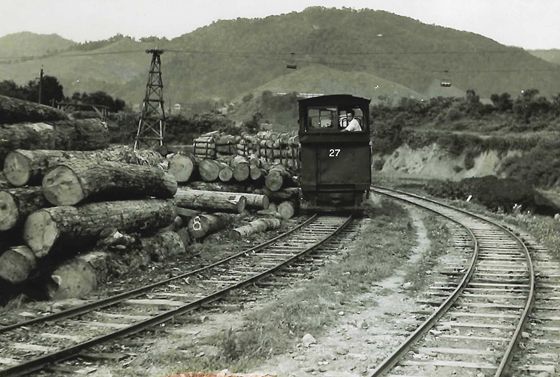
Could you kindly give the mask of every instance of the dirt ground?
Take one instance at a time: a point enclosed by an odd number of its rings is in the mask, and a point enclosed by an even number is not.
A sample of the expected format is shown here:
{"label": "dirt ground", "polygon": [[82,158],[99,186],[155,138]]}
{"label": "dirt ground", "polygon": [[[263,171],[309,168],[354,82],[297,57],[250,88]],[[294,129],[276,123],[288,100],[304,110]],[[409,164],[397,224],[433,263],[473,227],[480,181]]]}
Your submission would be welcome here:
{"label": "dirt ground", "polygon": [[[289,376],[334,376],[339,377],[362,376],[369,372],[414,330],[421,318],[412,312],[418,310],[418,306],[406,291],[405,276],[408,269],[420,260],[422,256],[430,247],[427,231],[422,219],[424,214],[413,208],[409,208],[411,223],[416,231],[417,245],[408,261],[389,278],[372,284],[368,292],[347,303],[342,311],[338,312],[338,320],[336,325],[331,327],[322,335],[306,334],[294,347],[284,354],[276,356],[247,372],[258,375]],[[292,294],[306,283],[302,281],[296,281],[287,287],[272,291],[263,300],[245,305],[244,309],[227,313],[222,312],[206,315],[191,324],[177,328],[169,326],[153,338],[153,342],[145,347],[141,360],[132,361],[146,366],[147,359],[154,360],[150,367],[144,369],[145,376],[169,376],[173,367],[170,363],[162,364],[161,360],[178,350],[185,358],[201,357],[219,353],[220,349],[207,341],[216,335],[242,328],[244,317],[251,311],[270,304],[284,295]],[[89,376],[108,377],[129,375],[117,366],[105,365]],[[180,372],[186,373],[194,371],[185,370]]]}
{"label": "dirt ground", "polygon": [[[396,347],[402,342],[417,323],[416,315],[411,313],[419,307],[405,292],[403,288],[406,265],[392,276],[374,285],[371,291],[355,300],[346,311],[340,313],[339,323],[326,334],[317,338],[314,344],[298,344],[292,352],[273,358],[254,372],[269,373],[289,377],[296,376],[355,377],[362,376],[370,372]],[[413,265],[418,262],[424,252],[428,250],[430,244],[420,211],[410,207],[409,213],[416,231],[418,244],[407,264]]]}

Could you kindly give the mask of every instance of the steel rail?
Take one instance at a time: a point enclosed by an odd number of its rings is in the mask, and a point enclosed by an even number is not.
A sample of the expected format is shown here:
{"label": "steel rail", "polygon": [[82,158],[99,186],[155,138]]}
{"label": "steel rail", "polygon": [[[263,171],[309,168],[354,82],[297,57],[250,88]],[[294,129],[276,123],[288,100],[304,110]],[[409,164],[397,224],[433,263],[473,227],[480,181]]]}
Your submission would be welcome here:
{"label": "steel rail", "polygon": [[130,298],[138,296],[154,288],[165,285],[174,281],[188,277],[225,263],[246,254],[260,250],[274,242],[291,234],[312,222],[318,217],[316,213],[308,219],[292,229],[251,248],[242,251],[200,268],[186,272],[170,278],[166,279],[141,287],[105,298],[64,310],[48,315],[23,321],[13,324],[0,327],[0,334],[25,326],[37,323],[69,318],[87,313],[94,310],[109,307]]}
{"label": "steel rail", "polygon": [[[474,272],[475,263],[478,258],[479,248],[478,241],[472,231],[454,219],[429,208],[423,207],[438,215],[442,216],[466,229],[474,243],[473,255],[467,271],[460,282],[457,287],[426,321],[419,326],[401,345],[397,350],[386,358],[368,377],[375,377],[380,376],[390,370],[416,341],[430,329],[439,319],[456,301],[464,289],[468,284]],[[371,190],[382,194],[391,197],[416,205],[414,202],[385,193],[377,190],[375,186],[371,186]]]}
{"label": "steel rail", "polygon": [[[494,376],[495,377],[506,377],[508,372],[508,366],[513,357],[513,352],[522,334],[522,331],[527,321],[535,300],[535,279],[534,268],[529,250],[523,241],[514,233],[502,225],[485,217],[460,208],[455,207],[435,200],[430,198],[426,198],[415,194],[393,189],[378,187],[372,185],[371,190],[390,197],[392,197],[424,208],[441,216],[449,219],[468,230],[470,234],[474,237],[472,231],[466,226],[448,216],[409,200],[392,195],[378,190],[392,191],[392,192],[418,199],[447,208],[472,217],[497,227],[504,231],[516,241],[521,247],[525,254],[527,265],[529,272],[529,293],[524,308],[513,335],[510,340]],[[399,359],[410,346],[415,341],[435,322],[432,317],[436,316],[441,317],[449,308],[444,309],[447,299],[427,321],[420,326],[397,350],[382,362],[382,364],[368,377],[377,377],[382,375],[390,369]],[[471,270],[475,261],[474,258],[468,273],[470,277],[474,271]],[[477,246],[478,241],[474,238]],[[456,289],[451,296],[455,295]],[[423,332],[419,331],[421,329],[425,330]]]}
{"label": "steel rail", "polygon": [[[300,258],[311,252],[322,245],[343,230],[352,221],[352,216],[349,216],[338,228],[329,235],[299,253],[292,256],[279,264],[240,282],[239,282],[182,306],[124,328],[97,337],[58,351],[31,360],[0,371],[0,376],[11,376],[16,377],[25,375],[42,369],[54,363],[67,360],[77,355],[85,349],[101,343],[121,337],[126,335],[130,335],[158,325],[178,316],[224,297],[232,291],[254,282],[288,265],[295,260]],[[238,254],[245,254],[250,251],[248,250]]]}

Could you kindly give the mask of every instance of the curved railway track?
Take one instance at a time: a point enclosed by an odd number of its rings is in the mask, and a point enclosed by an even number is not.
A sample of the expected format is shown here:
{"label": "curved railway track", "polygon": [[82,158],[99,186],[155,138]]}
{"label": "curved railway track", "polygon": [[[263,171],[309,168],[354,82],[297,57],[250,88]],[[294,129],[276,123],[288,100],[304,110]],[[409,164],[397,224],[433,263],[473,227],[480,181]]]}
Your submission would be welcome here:
{"label": "curved railway track", "polygon": [[531,312],[535,296],[535,275],[530,253],[522,240],[506,228],[486,218],[415,195],[388,189],[372,187],[372,191],[433,211],[464,227],[470,233],[473,244],[472,258],[465,263],[466,268],[458,284],[451,284],[447,282],[436,282],[428,292],[430,299],[427,303],[437,307],[433,314],[371,373],[369,377],[388,376],[394,377],[431,376],[506,376],[516,348],[521,338],[523,330]]}
{"label": "curved railway track", "polygon": [[306,258],[313,251],[325,245],[351,223],[351,217],[315,216],[291,230],[260,245],[243,251],[205,267],[194,270],[166,280],[53,314],[0,328],[0,376],[16,376],[25,375],[45,368],[55,363],[70,359],[90,347],[155,326],[206,304],[222,299],[235,290],[256,282]]}

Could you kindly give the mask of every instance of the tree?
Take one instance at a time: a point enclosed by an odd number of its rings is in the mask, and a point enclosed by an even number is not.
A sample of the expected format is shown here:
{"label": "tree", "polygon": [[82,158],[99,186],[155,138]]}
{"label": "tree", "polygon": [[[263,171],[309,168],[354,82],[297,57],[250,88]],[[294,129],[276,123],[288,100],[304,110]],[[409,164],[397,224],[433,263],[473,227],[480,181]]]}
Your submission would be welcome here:
{"label": "tree", "polygon": [[[64,99],[63,86],[59,82],[57,78],[53,76],[45,75],[42,82],[42,104],[50,104],[54,101],[60,101]],[[38,101],[39,85],[39,78],[29,81],[25,89],[27,93],[27,100],[32,101]]]}
{"label": "tree", "polygon": [[[37,102],[39,97],[39,78],[29,81],[26,86],[18,86],[13,80],[7,80],[0,82],[0,94],[33,102]],[[60,101],[64,98],[63,89],[57,78],[53,76],[46,75],[43,77],[42,88],[42,104],[50,104],[54,101]]]}
{"label": "tree", "polygon": [[124,109],[126,105],[125,101],[119,98],[114,98],[105,92],[103,91],[97,91],[92,93],[82,93],[76,92],[71,95],[71,100],[77,103],[101,106],[106,106],[110,112],[116,112],[120,111]]}
{"label": "tree", "polygon": [[5,80],[0,82],[0,94],[6,96],[27,100],[27,93],[24,88],[19,86],[12,80]]}
{"label": "tree", "polygon": [[522,91],[520,96],[516,99],[513,105],[513,110],[516,115],[527,123],[528,123],[532,116],[547,114],[552,108],[551,104],[546,97],[541,96],[537,97],[539,93],[539,89],[528,89]]}
{"label": "tree", "polygon": [[499,95],[497,94],[492,94],[490,98],[495,108],[499,111],[504,112],[512,109],[513,103],[512,99],[510,94],[506,92],[503,93]]}
{"label": "tree", "polygon": [[472,114],[479,114],[480,112],[481,105],[479,96],[476,93],[473,89],[468,89],[466,92],[466,107],[467,113]]}

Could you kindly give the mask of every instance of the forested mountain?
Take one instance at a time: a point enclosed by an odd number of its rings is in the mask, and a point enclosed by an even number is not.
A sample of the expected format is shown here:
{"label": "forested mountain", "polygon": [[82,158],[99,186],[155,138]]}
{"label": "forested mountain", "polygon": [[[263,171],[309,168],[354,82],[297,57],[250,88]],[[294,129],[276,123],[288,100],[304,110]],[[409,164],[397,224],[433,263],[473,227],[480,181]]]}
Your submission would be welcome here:
{"label": "forested mountain", "polygon": [[[493,93],[509,92],[514,95],[527,88],[538,88],[543,95],[557,94],[560,80],[560,67],[536,57],[519,48],[507,47],[480,35],[427,24],[383,11],[340,9],[313,7],[304,11],[257,19],[239,19],[216,22],[174,39],[138,42],[126,37],[81,49],[75,46],[63,53],[52,57],[0,65],[0,80],[11,79],[21,83],[31,78],[42,64],[48,73],[59,78],[68,94],[74,91],[104,90],[131,103],[140,103],[144,92],[150,58],[143,50],[157,46],[166,50],[162,57],[166,101],[183,103],[208,99],[230,100],[260,88],[278,89],[282,91],[329,92],[355,91],[365,96],[377,98],[380,84],[391,95],[400,96],[404,93],[428,96],[464,93],[465,89],[473,89],[482,97],[488,98]],[[438,87],[441,80],[452,81],[452,89]],[[297,64],[297,71],[285,69],[288,62]],[[349,78],[351,86],[340,77]]]}
{"label": "forested mountain", "polygon": [[42,56],[65,50],[77,43],[67,39],[66,39],[56,34],[42,35],[29,32],[19,32],[0,37],[0,59],[19,57],[29,57]]}

